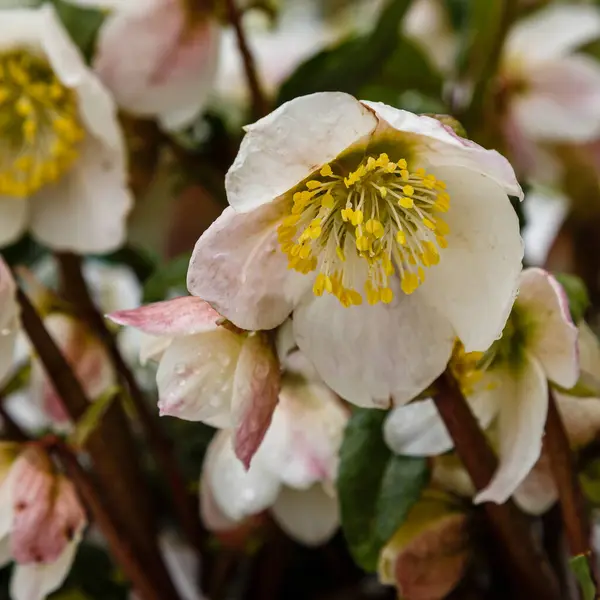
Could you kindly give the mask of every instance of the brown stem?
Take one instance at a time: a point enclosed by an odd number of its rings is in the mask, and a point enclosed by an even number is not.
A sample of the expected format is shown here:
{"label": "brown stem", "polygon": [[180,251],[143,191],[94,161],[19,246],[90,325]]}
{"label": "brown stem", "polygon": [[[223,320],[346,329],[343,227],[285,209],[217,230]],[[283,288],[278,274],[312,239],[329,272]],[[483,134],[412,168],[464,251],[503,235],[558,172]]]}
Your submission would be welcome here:
{"label": "brown stem", "polygon": [[[138,464],[135,444],[118,403],[113,403],[100,423],[87,439],[86,448],[89,452],[108,508],[120,523],[120,534],[130,540],[138,556],[144,563],[146,575],[162,599],[169,600],[177,596],[157,546],[154,526],[143,509],[145,500],[150,496]],[[89,401],[81,385],[58,347],[45,328],[43,322],[25,293],[19,288],[16,294],[20,305],[22,324],[46,372],[72,420],[77,421],[87,409]]]}
{"label": "brown stem", "polygon": [[[555,576],[546,560],[534,544],[526,520],[513,503],[509,501],[504,504],[486,503],[484,507],[493,533],[504,551],[505,559],[513,577],[516,591],[526,598],[543,598],[547,600],[560,600],[560,594]],[[438,379],[438,392],[434,398],[437,409],[454,442],[455,449],[470,476],[476,489],[480,491],[488,485],[497,468],[497,459],[485,436],[479,426],[454,378],[450,374],[446,373]]]}
{"label": "brown stem", "polygon": [[110,547],[111,551],[138,593],[146,600],[163,600],[167,598],[161,594],[146,575],[144,567],[134,549],[123,535],[123,523],[119,523],[115,516],[108,509],[92,477],[82,468],[73,452],[63,443],[59,440],[55,440],[50,447],[62,464],[68,477],[73,481],[80,496],[89,509],[94,520],[102,532]]}
{"label": "brown stem", "polygon": [[544,445],[548,453],[551,468],[558,492],[563,523],[571,556],[585,555],[588,559],[591,573],[595,572],[592,548],[590,541],[590,528],[587,522],[585,505],[574,466],[574,458],[571,451],[566,430],[558,409],[553,393],[549,391],[548,398],[549,402],[547,419],[545,429]]}
{"label": "brown stem", "polygon": [[254,58],[247,41],[242,22],[242,16],[235,0],[226,0],[226,6],[229,20],[235,31],[239,49],[242,56],[247,81],[251,96],[252,104],[252,111],[255,119],[261,118],[267,114],[269,109],[267,100],[259,80],[258,72]]}
{"label": "brown stem", "polygon": [[149,407],[132,371],[123,358],[118,348],[115,338],[107,326],[105,320],[95,305],[82,272],[80,257],[72,254],[57,254],[63,283],[63,288],[75,309],[81,311],[80,315],[103,342],[109,353],[114,366],[129,392],[138,417],[143,427],[156,462],[167,480],[172,496],[175,509],[182,528],[199,553],[203,553],[206,537],[200,521],[196,503],[188,491],[185,479],[175,458],[170,440],[165,436],[155,416],[149,411]]}

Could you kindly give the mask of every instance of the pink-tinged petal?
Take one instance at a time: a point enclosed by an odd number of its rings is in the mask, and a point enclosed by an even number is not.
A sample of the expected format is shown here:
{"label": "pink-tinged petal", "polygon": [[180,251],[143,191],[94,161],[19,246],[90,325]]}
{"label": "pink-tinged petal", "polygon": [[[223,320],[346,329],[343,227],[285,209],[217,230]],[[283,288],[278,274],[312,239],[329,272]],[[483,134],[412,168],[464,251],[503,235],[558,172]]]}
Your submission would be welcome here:
{"label": "pink-tinged petal", "polygon": [[416,147],[417,160],[427,165],[453,167],[464,167],[486,176],[496,182],[505,193],[522,199],[523,193],[511,165],[504,157],[494,150],[488,150],[469,140],[458,136],[450,127],[431,117],[418,115],[377,102],[361,101],[364,105],[370,107],[383,122],[380,127],[383,131],[387,126],[404,133],[407,140]]}
{"label": "pink-tinged petal", "polygon": [[271,510],[275,520],[285,533],[295,540],[307,546],[316,546],[326,543],[334,535],[340,524],[339,510],[337,498],[327,493],[321,484],[316,484],[305,490],[296,490],[286,487],[282,488]]}
{"label": "pink-tinged petal", "polygon": [[56,561],[50,564],[17,564],[14,569],[10,585],[10,597],[14,600],[43,600],[50,594],[61,586],[70,571],[83,532],[81,527],[75,534],[73,540],[68,543]]}
{"label": "pink-tinged petal", "polygon": [[514,494],[514,499],[517,505],[525,512],[532,515],[540,515],[546,512],[558,499],[558,493],[550,465],[549,457],[543,452],[541,457],[522,483],[517,489]]}
{"label": "pink-tinged petal", "polygon": [[378,570],[380,579],[384,583],[396,586],[401,596],[415,600],[441,600],[447,597],[461,579],[468,565],[471,553],[468,531],[468,519],[466,515],[458,512],[453,512],[441,502],[425,499],[414,506],[409,514],[404,526],[402,526],[381,552]]}
{"label": "pink-tinged petal", "polygon": [[0,255],[0,384],[12,368],[15,355],[16,340],[19,329],[19,310],[16,299],[16,287],[9,268]]}
{"label": "pink-tinged petal", "polygon": [[393,303],[343,307],[333,295],[317,297],[308,294],[295,311],[293,320],[296,337],[300,349],[312,362],[326,384],[343,398],[360,406],[386,408],[393,403],[404,404],[421,392],[443,372],[451,355],[455,335],[445,316],[417,291],[411,295],[405,295],[396,288]]}
{"label": "pink-tinged petal", "polygon": [[12,490],[12,499],[14,515],[11,537],[12,554],[16,562],[23,564],[35,563],[47,565],[58,560],[63,552],[85,525],[86,517],[72,484],[65,478],[56,474],[48,456],[40,450],[28,448],[14,465],[15,477]]}
{"label": "pink-tinged petal", "polygon": [[578,331],[571,318],[566,294],[558,282],[547,272],[538,268],[532,268],[522,271],[519,294],[515,306],[523,322],[522,326],[525,330],[527,350],[539,361],[545,372],[547,378],[568,389],[575,385],[579,376],[578,345]]}
{"label": "pink-tinged petal", "polygon": [[486,488],[478,493],[475,499],[476,503],[488,502],[503,503],[511,496],[529,473],[540,457],[548,403],[548,391],[546,375],[540,363],[533,356],[526,355],[518,371],[507,368],[499,368],[495,374],[495,387],[486,392],[497,397],[499,412],[497,423],[498,431],[500,464],[493,478]]}
{"label": "pink-tinged petal", "polygon": [[13,197],[0,195],[0,247],[6,246],[18,240],[25,231],[27,227],[29,212],[29,203],[27,199]]}
{"label": "pink-tinged petal", "polygon": [[116,311],[106,316],[119,325],[134,327],[148,334],[159,336],[185,336],[215,330],[218,326],[218,322],[221,317],[207,302],[195,297],[187,296],[150,304],[135,309]]}
{"label": "pink-tinged petal", "polygon": [[216,505],[224,517],[234,522],[240,522],[247,517],[262,512],[274,503],[280,490],[280,483],[278,479],[263,469],[255,460],[248,470],[243,465],[235,455],[232,442],[232,431],[224,430],[216,434],[211,441],[204,460],[203,469],[203,478],[204,484],[209,486]]}
{"label": "pink-tinged petal", "polygon": [[244,338],[223,328],[214,331],[176,338],[167,349],[161,359],[156,378],[158,387],[160,414],[172,416],[191,421],[201,421],[216,427],[231,427],[231,409],[234,375]]}
{"label": "pink-tinged petal", "polygon": [[234,439],[234,449],[237,457],[241,460],[245,467],[249,468],[252,459],[259,447],[271,423],[273,412],[277,405],[280,386],[280,366],[267,337],[258,333],[248,337],[244,343],[240,352],[233,384],[232,409],[232,423],[235,430]]}
{"label": "pink-tinged petal", "polygon": [[188,289],[194,295],[202,298],[208,302],[221,314],[239,327],[249,330],[272,329],[281,324],[290,314],[299,295],[312,285],[312,279],[287,268],[287,258],[279,248],[276,228],[286,212],[282,203],[275,203],[258,209],[248,214],[238,214],[231,208],[227,208],[222,214],[200,238],[195,246],[187,276]]}
{"label": "pink-tinged petal", "polygon": [[236,211],[247,212],[270,202],[288,191],[323,165],[331,161],[350,146],[374,130],[377,122],[373,114],[350,95],[339,92],[322,92],[296,98],[284,104],[265,117],[246,128],[247,133],[243,140],[238,154],[226,177],[226,189],[230,204]]}
{"label": "pink-tinged petal", "polygon": [[157,116],[175,128],[186,125],[197,116],[208,96],[216,73],[220,35],[220,29],[217,23],[207,19],[191,23],[187,20],[183,4],[176,0],[159,0],[131,7],[125,6],[114,11],[100,29],[94,67],[103,82],[111,91],[118,105],[133,114],[150,117]]}
{"label": "pink-tinged petal", "polygon": [[144,366],[151,361],[159,362],[164,353],[172,343],[173,338],[168,336],[154,336],[142,333],[139,343],[140,354],[139,356],[140,364]]}
{"label": "pink-tinged petal", "polygon": [[501,334],[515,299],[522,265],[523,246],[519,231],[518,218],[505,193],[494,181],[479,173],[463,168],[438,167],[433,172],[446,183],[450,198],[450,209],[444,216],[450,231],[447,237],[448,247],[441,251],[439,264],[427,270],[424,282],[414,295],[425,301],[447,318],[467,351],[485,351]]}
{"label": "pink-tinged petal", "polygon": [[274,413],[271,425],[255,458],[255,462],[281,480],[285,485],[293,488],[306,489],[318,482],[333,482],[336,478],[340,449],[346,424],[349,417],[349,412],[336,395],[321,383],[304,380],[295,375],[283,378],[279,403]]}
{"label": "pink-tinged petal", "polygon": [[600,432],[600,399],[596,398],[583,398],[555,392],[555,397],[561,417],[565,426],[570,443],[575,450],[583,447],[595,440]]}
{"label": "pink-tinged petal", "polygon": [[505,60],[509,69],[512,60],[517,68],[523,63],[534,68],[540,63],[547,61],[552,61],[567,55],[577,48],[597,38],[600,34],[600,11],[591,6],[554,4],[543,10],[535,12],[512,27],[507,38],[505,48]]}
{"label": "pink-tinged petal", "polygon": [[44,187],[30,199],[32,216],[31,228],[34,235],[40,242],[53,249],[83,253],[104,253],[116,249],[124,242],[126,231],[126,217],[134,202],[126,183],[124,157],[120,150],[116,151],[89,137],[80,147],[80,155],[72,169],[55,183]]}
{"label": "pink-tinged petal", "polygon": [[528,76],[527,91],[513,99],[511,109],[513,117],[525,135],[532,139],[546,141],[587,142],[595,140],[600,133],[600,67],[596,60],[584,55],[575,55],[558,60],[538,68]]}
{"label": "pink-tinged petal", "polygon": [[[415,401],[404,406],[398,407],[391,411],[384,425],[384,438],[389,448],[398,454],[417,456],[437,456],[453,448],[454,444],[432,400],[427,399]],[[494,399],[485,394],[474,393],[467,398],[471,409],[477,418],[482,428],[487,428],[497,413],[498,407]]]}

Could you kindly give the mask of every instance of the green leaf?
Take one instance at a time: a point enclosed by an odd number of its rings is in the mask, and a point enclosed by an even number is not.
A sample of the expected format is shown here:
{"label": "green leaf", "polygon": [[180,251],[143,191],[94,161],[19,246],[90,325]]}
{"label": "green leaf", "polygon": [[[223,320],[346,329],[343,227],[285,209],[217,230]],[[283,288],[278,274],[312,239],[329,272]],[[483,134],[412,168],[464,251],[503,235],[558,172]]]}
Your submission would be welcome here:
{"label": "green leaf", "polygon": [[51,0],[62,23],[68,32],[73,41],[81,51],[87,61],[90,62],[93,53],[98,31],[103,22],[106,14],[99,10],[91,8],[85,8],[72,4],[65,0]]}
{"label": "green leaf", "polygon": [[389,0],[371,33],[362,37],[348,39],[334,48],[323,51],[302,64],[281,87],[276,104],[281,104],[298,96],[323,91],[341,91],[356,95],[361,88],[382,72],[384,65],[397,48],[400,38],[399,31],[401,22],[412,0]]}
{"label": "green leaf", "polygon": [[186,277],[190,259],[192,253],[185,253],[158,267],[154,273],[147,279],[144,285],[144,302],[155,302],[164,300],[175,290],[179,290],[184,294],[186,289]]}
{"label": "green leaf", "polygon": [[580,585],[583,596],[583,600],[594,600],[596,597],[596,588],[593,581],[590,570],[588,557],[584,555],[579,555],[570,559],[569,563],[572,570]]}
{"label": "green leaf", "polygon": [[420,458],[393,456],[382,438],[382,425],[388,413],[372,409],[357,409],[351,418],[346,429],[340,455],[340,466],[338,480],[342,527],[350,549],[357,563],[367,571],[375,571],[380,551],[404,521],[409,510],[419,498],[428,481],[427,460]]}
{"label": "green leaf", "polygon": [[79,420],[69,438],[69,443],[76,447],[83,447],[89,436],[95,429],[111,404],[117,396],[120,389],[116,386],[112,386],[107,390],[98,398],[90,404],[86,411]]}
{"label": "green leaf", "polygon": [[578,277],[571,274],[555,273],[554,276],[563,288],[568,299],[571,316],[575,324],[578,324],[583,318],[587,310],[590,305],[590,301],[587,289],[583,281]]}

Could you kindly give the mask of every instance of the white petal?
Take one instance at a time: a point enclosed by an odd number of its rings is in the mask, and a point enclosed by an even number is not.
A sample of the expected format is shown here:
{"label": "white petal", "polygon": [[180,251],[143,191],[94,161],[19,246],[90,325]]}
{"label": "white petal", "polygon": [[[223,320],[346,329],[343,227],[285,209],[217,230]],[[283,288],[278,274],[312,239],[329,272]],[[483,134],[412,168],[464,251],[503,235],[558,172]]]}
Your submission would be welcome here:
{"label": "white petal", "polygon": [[117,311],[107,316],[113,321],[121,325],[135,327],[148,334],[174,336],[190,335],[214,330],[218,327],[217,323],[221,317],[208,303],[196,297],[184,296],[128,310]]}
{"label": "white petal", "polygon": [[236,455],[248,468],[268,429],[277,403],[280,386],[280,366],[268,339],[260,334],[248,336],[241,349],[234,378],[231,408],[232,412],[232,424],[235,429],[234,448]]}
{"label": "white petal", "polygon": [[339,92],[322,92],[296,98],[284,104],[267,116],[247,128],[247,134],[243,140],[238,154],[226,177],[226,189],[230,204],[238,211],[248,212],[275,199],[288,191],[324,164],[329,162],[354,143],[374,130],[377,122],[373,114],[350,95]]}
{"label": "white petal", "polygon": [[503,503],[509,498],[531,470],[540,456],[548,403],[548,393],[546,377],[542,368],[535,358],[526,355],[519,371],[503,369],[498,372],[496,378],[496,387],[488,392],[497,395],[499,407],[498,428],[500,464],[497,471],[488,486],[475,497],[475,503],[490,502]]}
{"label": "white petal", "polygon": [[233,521],[240,521],[247,517],[261,512],[272,505],[278,495],[280,484],[278,480],[254,462],[247,471],[234,453],[230,431],[222,431],[217,434],[210,443],[203,468],[205,476],[217,506],[227,518]]}
{"label": "white petal", "polygon": [[44,23],[44,19],[41,11],[21,8],[3,10],[0,22],[0,50],[13,49],[16,47],[23,47],[31,49],[38,52],[42,50],[40,39]]}
{"label": "white petal", "polygon": [[[384,438],[389,448],[397,454],[413,456],[435,456],[444,453],[453,448],[454,444],[432,400],[428,399],[413,402],[407,405],[395,408],[388,416],[384,425]],[[473,394],[467,399],[482,428],[487,428],[497,412],[497,402],[487,394]]]}
{"label": "white petal", "polygon": [[447,320],[418,293],[407,296],[397,290],[392,304],[367,305],[343,307],[333,295],[315,297],[308,293],[294,313],[294,329],[299,347],[312,362],[326,384],[345,399],[360,406],[388,408],[393,400],[397,404],[406,403],[432,383],[445,368],[452,350],[454,334]]}
{"label": "white petal", "polygon": [[595,140],[600,133],[600,65],[592,58],[582,55],[575,55],[538,67],[528,78],[527,91],[513,100],[511,111],[519,126],[528,137],[538,140],[583,142]]}
{"label": "white petal", "polygon": [[76,533],[74,540],[68,543],[61,555],[53,564],[37,564],[15,565],[10,584],[10,595],[13,600],[43,600],[63,583],[71,568],[82,534],[81,530]]}
{"label": "white petal", "polygon": [[279,221],[284,214],[284,207],[280,204],[262,207],[248,214],[239,214],[228,207],[200,238],[195,246],[187,276],[188,289],[194,295],[202,298],[208,302],[220,313],[239,327],[250,330],[271,329],[279,325],[289,316],[300,293],[312,285],[312,279],[287,268],[287,258],[279,248],[276,229]]}
{"label": "white petal", "polygon": [[254,460],[289,487],[306,489],[318,482],[334,482],[337,472],[339,451],[349,414],[348,410],[330,390],[321,383],[304,381],[296,376],[283,378],[279,403],[273,415],[271,425]]}
{"label": "white petal", "polygon": [[[449,127],[434,118],[423,115],[418,115],[377,102],[360,101],[369,107],[393,129],[406,133],[406,141],[415,146],[418,160],[426,164],[437,166],[465,167],[485,175],[494,181],[508,194],[522,198],[523,194],[512,167],[507,159],[494,150],[488,150],[469,140],[459,136]],[[384,123],[380,128],[385,129]]]}
{"label": "white petal", "polygon": [[54,249],[83,253],[108,252],[115,249],[124,242],[126,217],[132,205],[132,198],[125,181],[123,154],[89,137],[80,148],[81,154],[73,168],[55,184],[44,187],[31,198],[32,228],[34,235],[43,243]]}
{"label": "white petal", "polygon": [[521,509],[529,514],[536,515],[540,515],[547,511],[556,501],[558,497],[558,493],[552,472],[550,466],[550,461],[546,455],[543,453],[540,459],[514,493],[514,499],[516,503]]}
{"label": "white petal", "polygon": [[188,544],[182,539],[172,530],[168,530],[161,533],[159,539],[159,546],[167,568],[174,584],[180,596],[181,600],[205,600],[197,585],[197,579],[201,567],[198,554],[193,547]]}
{"label": "white petal", "polygon": [[597,376],[600,374],[600,341],[596,335],[585,321],[581,321],[579,325],[578,343],[579,351],[579,361],[581,370]]}
{"label": "white petal", "polygon": [[100,260],[90,259],[84,262],[83,268],[84,276],[90,287],[93,296],[96,300],[99,307],[105,312],[112,312],[117,310],[132,309],[140,306],[142,299],[142,288],[140,282],[132,268],[123,264],[111,264]]}
{"label": "white petal", "polygon": [[168,415],[192,421],[201,421],[219,427],[229,426],[231,422],[230,417],[233,379],[238,358],[244,338],[224,329],[177,338],[171,344],[162,357],[156,377],[159,394],[159,407],[161,415]]}
{"label": "white petal", "polygon": [[0,255],[0,383],[14,366],[17,336],[19,332],[19,322],[18,318],[19,310],[16,300],[16,287],[9,268]]}
{"label": "white petal", "polygon": [[0,247],[8,245],[18,240],[25,230],[27,226],[29,211],[29,203],[28,199],[0,195]]}
{"label": "white petal", "polygon": [[284,487],[281,491],[272,509],[273,516],[284,532],[294,539],[308,546],[315,546],[325,543],[332,537],[339,526],[339,511],[337,498],[326,493],[321,485],[317,484],[309,489],[300,491]]}
{"label": "white petal", "polygon": [[582,398],[554,392],[558,408],[569,438],[572,447],[576,449],[583,447],[593,441],[597,436],[600,431],[600,399],[596,398]]}
{"label": "white petal", "polygon": [[141,333],[141,339],[139,345],[139,360],[141,365],[144,366],[150,361],[154,361],[158,362],[164,353],[172,343],[173,338],[169,336],[154,336],[147,334]]}
{"label": "white petal", "polygon": [[476,172],[462,168],[439,167],[435,171],[435,175],[446,182],[451,200],[450,211],[443,217],[451,229],[447,237],[448,247],[440,252],[440,264],[427,270],[425,281],[415,294],[437,308],[439,312],[447,317],[467,351],[484,351],[500,336],[512,307],[516,293],[523,254],[523,245],[520,236],[517,216],[504,191],[492,180]]}
{"label": "white petal", "polygon": [[199,112],[206,99],[216,72],[219,45],[220,29],[216,22],[204,20],[188,26],[183,8],[177,3],[164,1],[151,3],[139,10],[118,10],[108,17],[100,31],[94,63],[94,67],[105,84],[112,91],[119,106],[136,115],[149,116],[159,116],[173,128],[180,127],[190,122]]}
{"label": "white petal", "polygon": [[527,351],[539,361],[549,379],[568,389],[576,384],[579,374],[578,349],[578,331],[571,319],[567,297],[562,287],[550,274],[540,268],[532,268],[522,271],[519,295],[515,305],[524,320],[523,326],[526,330],[526,339]]}
{"label": "white petal", "polygon": [[522,60],[531,65],[544,61],[554,60],[568,54],[578,47],[597,38],[600,34],[600,12],[593,6],[553,4],[544,10],[535,12],[527,18],[521,20],[511,28],[506,41],[505,51],[507,60]]}

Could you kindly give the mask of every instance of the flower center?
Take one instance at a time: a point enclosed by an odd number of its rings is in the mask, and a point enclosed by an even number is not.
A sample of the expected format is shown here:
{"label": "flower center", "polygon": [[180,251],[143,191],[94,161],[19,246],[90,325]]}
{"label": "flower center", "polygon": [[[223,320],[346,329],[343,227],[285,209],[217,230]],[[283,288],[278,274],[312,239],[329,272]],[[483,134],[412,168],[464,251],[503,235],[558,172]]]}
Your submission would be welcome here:
{"label": "flower center", "polygon": [[425,279],[425,269],[438,263],[441,249],[447,247],[445,236],[449,230],[448,225],[437,215],[448,211],[450,200],[444,183],[422,169],[410,172],[404,159],[392,162],[385,153],[376,158],[371,156],[363,160],[356,170],[346,176],[333,170],[338,168],[327,163],[319,172],[323,180],[311,180],[305,183],[305,189],[294,194],[290,213],[278,228],[279,245],[289,259],[289,267],[303,273],[319,271],[312,290],[317,297],[326,292],[334,294],[344,306],[361,305],[363,297],[359,289],[363,288],[367,301],[371,304],[392,302],[393,296],[390,279],[397,272],[403,293],[412,294]]}
{"label": "flower center", "polygon": [[0,194],[26,198],[45,185],[54,182],[70,167],[77,156],[76,144],[85,136],[78,114],[76,94],[59,81],[46,60],[25,51],[17,50],[0,54]]}
{"label": "flower center", "polygon": [[484,352],[465,352],[463,344],[458,339],[455,343],[452,355],[448,367],[451,373],[457,382],[463,395],[468,396],[472,394],[476,385],[482,378],[485,370],[481,365],[484,356]]}

